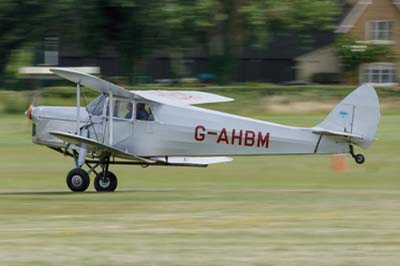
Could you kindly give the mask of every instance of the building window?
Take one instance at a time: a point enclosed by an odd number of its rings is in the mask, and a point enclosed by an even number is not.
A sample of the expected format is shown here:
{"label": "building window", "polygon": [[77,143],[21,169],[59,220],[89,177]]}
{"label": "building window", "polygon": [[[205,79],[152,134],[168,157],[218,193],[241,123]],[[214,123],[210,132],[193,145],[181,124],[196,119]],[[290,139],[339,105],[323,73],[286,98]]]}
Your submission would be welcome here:
{"label": "building window", "polygon": [[368,26],[367,27],[368,29],[367,34],[368,40],[373,41],[390,41],[391,39],[391,35],[392,23],[391,21],[387,21],[381,20],[383,21],[372,21],[368,22]]}
{"label": "building window", "polygon": [[361,72],[361,76],[360,80],[364,83],[387,84],[391,84],[396,82],[396,71],[395,66],[394,64],[386,63],[375,63],[371,64],[367,64],[362,67]]}

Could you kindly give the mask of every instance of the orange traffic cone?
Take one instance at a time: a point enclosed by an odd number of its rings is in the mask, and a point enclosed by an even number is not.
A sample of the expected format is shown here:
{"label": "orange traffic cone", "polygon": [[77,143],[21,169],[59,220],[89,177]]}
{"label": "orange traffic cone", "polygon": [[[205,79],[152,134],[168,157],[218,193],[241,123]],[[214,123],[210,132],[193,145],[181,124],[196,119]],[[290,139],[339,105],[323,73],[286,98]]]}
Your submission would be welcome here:
{"label": "orange traffic cone", "polygon": [[347,165],[346,156],[345,154],[336,154],[332,156],[332,170],[335,172],[342,172],[346,170],[347,169]]}

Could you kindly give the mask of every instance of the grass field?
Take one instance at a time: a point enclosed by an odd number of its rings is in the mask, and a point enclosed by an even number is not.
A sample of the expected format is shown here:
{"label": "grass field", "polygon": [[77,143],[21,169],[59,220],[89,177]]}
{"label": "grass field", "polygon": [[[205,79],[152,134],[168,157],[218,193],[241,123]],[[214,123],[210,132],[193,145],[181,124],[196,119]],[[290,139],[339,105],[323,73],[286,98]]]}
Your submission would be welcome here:
{"label": "grass field", "polygon": [[[399,136],[400,114],[392,111],[383,116],[376,143],[365,153],[367,160],[365,165],[357,166],[349,157],[347,171],[338,173],[331,172],[331,156],[295,156],[239,157],[232,163],[213,166],[205,169],[118,167],[111,168],[119,177],[118,192],[107,194],[95,193],[92,185],[87,193],[69,193],[65,183],[65,175],[73,166],[72,161],[44,147],[33,145],[30,138],[30,125],[22,115],[1,115],[0,123],[0,265],[225,265],[341,265],[398,265],[400,258],[400,145]],[[260,117],[271,121],[304,126],[314,125],[327,114],[273,115]]]}

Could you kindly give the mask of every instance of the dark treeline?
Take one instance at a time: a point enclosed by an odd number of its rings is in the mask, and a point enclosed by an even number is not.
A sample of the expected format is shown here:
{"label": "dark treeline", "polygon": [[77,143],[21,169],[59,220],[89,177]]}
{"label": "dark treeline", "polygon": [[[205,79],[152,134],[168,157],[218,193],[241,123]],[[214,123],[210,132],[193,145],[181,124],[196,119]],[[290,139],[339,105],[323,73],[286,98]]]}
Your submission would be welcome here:
{"label": "dark treeline", "polygon": [[59,41],[78,44],[79,48],[91,54],[95,54],[104,47],[112,45],[123,59],[130,76],[130,81],[134,82],[136,77],[140,75],[147,57],[155,51],[162,49],[168,52],[171,59],[173,72],[177,76],[185,76],[185,70],[180,61],[184,48],[200,47],[206,52],[212,63],[213,72],[221,79],[229,80],[235,64],[235,57],[242,46],[250,43],[255,46],[262,47],[267,43],[271,32],[285,30],[301,34],[314,29],[320,30],[332,27],[339,10],[338,1],[330,0],[165,0],[89,0],[85,1],[71,0],[1,0],[0,8],[0,78],[4,76],[13,51],[43,44],[43,37],[55,35],[62,36]]}

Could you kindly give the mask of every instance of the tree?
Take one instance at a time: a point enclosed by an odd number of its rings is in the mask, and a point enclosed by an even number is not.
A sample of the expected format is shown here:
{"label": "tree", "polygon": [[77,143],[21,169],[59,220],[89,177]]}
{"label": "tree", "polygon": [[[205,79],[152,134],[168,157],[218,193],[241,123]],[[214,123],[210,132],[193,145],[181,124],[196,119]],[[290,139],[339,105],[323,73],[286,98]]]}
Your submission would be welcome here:
{"label": "tree", "polygon": [[160,28],[164,22],[160,13],[163,2],[162,0],[154,0],[150,1],[142,0],[88,0],[79,5],[78,14],[81,27],[79,33],[82,44],[86,51],[94,54],[105,46],[115,47],[123,60],[130,82],[140,81],[143,71],[144,62],[147,56],[153,51],[162,46],[160,35],[161,35]]}
{"label": "tree", "polygon": [[0,2],[0,78],[3,80],[5,68],[13,50],[18,48],[29,39],[30,39],[35,35],[35,31],[31,26],[37,18],[37,14],[42,12],[42,5],[32,1],[27,2],[19,1],[6,0]]}
{"label": "tree", "polygon": [[27,45],[34,45],[41,42],[46,35],[51,34],[71,31],[75,28],[64,27],[68,24],[69,15],[73,13],[71,7],[71,2],[62,0],[47,0],[35,1],[13,0],[4,0],[0,2],[0,83],[4,81],[5,70],[13,51]]}

